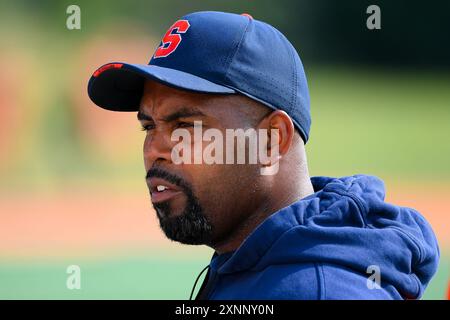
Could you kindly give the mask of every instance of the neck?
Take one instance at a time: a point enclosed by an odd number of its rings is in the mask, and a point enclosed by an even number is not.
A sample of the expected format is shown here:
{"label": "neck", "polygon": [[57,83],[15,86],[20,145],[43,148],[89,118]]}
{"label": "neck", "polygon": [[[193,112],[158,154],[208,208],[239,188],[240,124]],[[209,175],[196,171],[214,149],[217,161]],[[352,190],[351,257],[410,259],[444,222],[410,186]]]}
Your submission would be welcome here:
{"label": "neck", "polygon": [[[270,196],[266,201],[262,201],[255,210],[252,210],[253,213],[247,216],[237,225],[229,236],[218,243],[211,246],[219,255],[236,250],[242,243],[267,217],[283,208],[288,206],[305,197],[313,193],[313,188],[308,174],[296,179],[290,178],[284,179],[278,178],[278,181],[283,181],[283,186],[271,188],[274,190],[282,190],[277,192],[270,192]],[[289,190],[286,190],[286,186],[289,186]]]}
{"label": "neck", "polygon": [[211,246],[219,254],[236,250],[242,243],[255,229],[260,224],[269,216],[281,209],[288,206],[297,201],[314,193],[313,187],[310,179],[305,149],[303,142],[297,137],[299,143],[296,143],[291,152],[285,156],[280,165],[278,174],[271,179],[263,182],[266,187],[264,194],[259,200],[255,200],[254,207],[246,212],[253,212],[249,215],[245,216],[241,223],[237,224],[228,237],[219,242]]}

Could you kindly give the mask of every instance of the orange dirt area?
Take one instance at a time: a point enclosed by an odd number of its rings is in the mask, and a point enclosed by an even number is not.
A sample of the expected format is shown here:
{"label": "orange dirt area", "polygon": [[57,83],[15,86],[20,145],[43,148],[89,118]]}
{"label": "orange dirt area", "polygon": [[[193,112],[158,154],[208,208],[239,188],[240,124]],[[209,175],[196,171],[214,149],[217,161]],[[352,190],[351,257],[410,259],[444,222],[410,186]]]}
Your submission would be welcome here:
{"label": "orange dirt area", "polygon": [[[120,251],[162,249],[175,244],[166,238],[159,227],[157,218],[152,208],[148,194],[140,192],[134,194],[108,193],[103,190],[74,191],[42,195],[0,195],[0,258],[54,257],[78,255],[83,256],[97,255],[119,250]],[[442,249],[450,250],[450,216],[447,212],[450,208],[450,186],[433,190],[419,186],[388,188],[387,202],[414,208],[423,214],[430,223],[438,237]]]}
{"label": "orange dirt area", "polygon": [[404,186],[402,187],[398,186],[391,188],[387,185],[387,195],[385,200],[390,203],[416,209],[418,211],[425,217],[432,227],[438,239],[441,251],[450,251],[450,185],[434,185],[422,184],[424,185]]}
{"label": "orange dirt area", "polygon": [[159,228],[158,221],[147,194],[107,194],[103,191],[89,191],[67,192],[49,195],[36,195],[24,197],[19,195],[7,198],[0,198],[0,257],[53,256],[87,255],[103,253],[116,250],[157,248],[169,243]]}

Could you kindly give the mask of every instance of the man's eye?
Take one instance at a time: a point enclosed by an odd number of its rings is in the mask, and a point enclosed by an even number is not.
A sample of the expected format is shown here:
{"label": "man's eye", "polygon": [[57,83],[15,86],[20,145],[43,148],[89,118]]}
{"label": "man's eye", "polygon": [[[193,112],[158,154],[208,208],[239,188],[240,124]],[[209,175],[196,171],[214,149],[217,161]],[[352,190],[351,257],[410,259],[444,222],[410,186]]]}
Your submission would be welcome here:
{"label": "man's eye", "polygon": [[145,125],[142,125],[141,130],[144,131],[149,131],[154,129],[155,128],[154,124],[149,124]]}

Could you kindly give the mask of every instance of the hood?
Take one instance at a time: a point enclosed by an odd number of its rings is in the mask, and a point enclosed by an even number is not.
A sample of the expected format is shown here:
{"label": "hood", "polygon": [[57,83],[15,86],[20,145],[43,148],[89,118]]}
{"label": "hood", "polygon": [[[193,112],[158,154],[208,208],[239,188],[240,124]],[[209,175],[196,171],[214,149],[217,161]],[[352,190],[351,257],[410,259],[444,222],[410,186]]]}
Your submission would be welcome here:
{"label": "hood", "polygon": [[439,258],[439,250],[436,238],[429,224],[416,210],[391,204],[385,202],[385,192],[384,183],[377,177],[366,175],[355,175],[339,178],[319,176],[311,178],[315,193],[298,201],[293,204],[274,213],[261,223],[246,239],[237,250],[232,253],[221,255],[214,255],[210,265],[211,271],[221,274],[227,274],[244,271],[259,271],[270,265],[315,262],[330,263],[342,266],[366,275],[368,267],[374,265],[380,268],[381,280],[393,285],[404,298],[419,298],[437,269]]}

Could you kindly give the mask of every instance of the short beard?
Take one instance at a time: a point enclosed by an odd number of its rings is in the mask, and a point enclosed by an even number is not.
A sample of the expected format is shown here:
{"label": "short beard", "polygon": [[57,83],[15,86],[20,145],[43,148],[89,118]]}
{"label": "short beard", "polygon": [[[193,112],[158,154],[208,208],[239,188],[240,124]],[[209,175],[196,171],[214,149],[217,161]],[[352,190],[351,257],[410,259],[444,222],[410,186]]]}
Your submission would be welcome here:
{"label": "short beard", "polygon": [[178,177],[157,168],[152,168],[147,175],[160,177],[182,188],[187,198],[187,203],[185,208],[181,214],[171,218],[171,210],[169,202],[165,202],[157,203],[153,205],[157,213],[159,219],[160,227],[167,237],[172,240],[185,244],[198,245],[203,244],[210,245],[212,237],[212,225],[206,217],[198,200],[193,194],[191,186]]}

